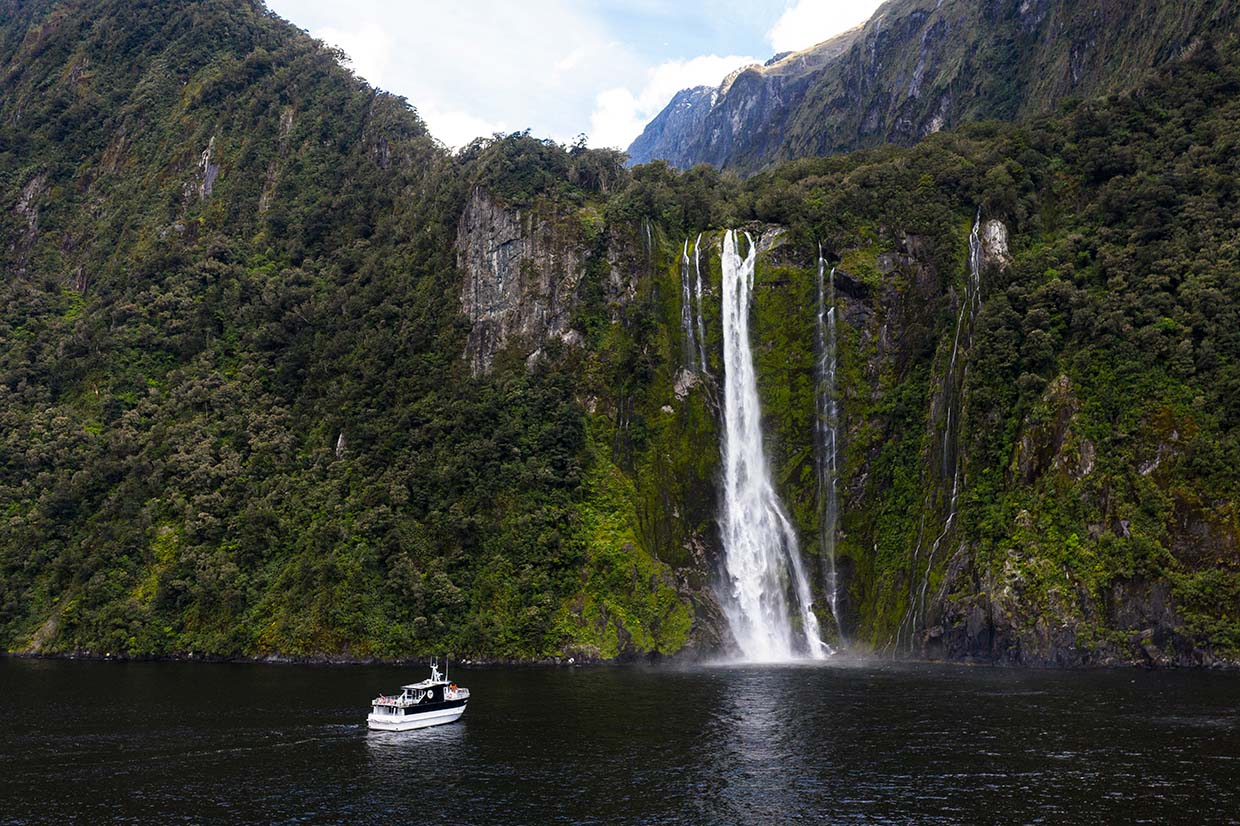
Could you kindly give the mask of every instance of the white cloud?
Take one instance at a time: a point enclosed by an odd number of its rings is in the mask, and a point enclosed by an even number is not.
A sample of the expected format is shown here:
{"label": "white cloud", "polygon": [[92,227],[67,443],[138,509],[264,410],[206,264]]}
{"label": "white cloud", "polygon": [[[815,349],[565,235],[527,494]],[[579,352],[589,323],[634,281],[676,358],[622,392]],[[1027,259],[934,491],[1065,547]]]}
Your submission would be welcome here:
{"label": "white cloud", "polygon": [[507,0],[474,0],[470,2],[397,2],[377,0],[267,0],[271,9],[294,20],[310,22],[312,34],[345,50],[356,73],[374,84],[403,96],[418,109],[434,135],[449,146],[459,146],[480,135],[532,128],[535,134],[567,142],[584,129],[598,90],[616,86],[619,79],[640,76],[646,64],[630,46],[618,42],[615,34],[591,7],[576,0],[542,0],[518,4]]}
{"label": "white cloud", "polygon": [[502,122],[493,122],[459,110],[451,110],[445,111],[429,107],[416,107],[433,136],[450,148],[459,149],[478,137],[489,137],[496,132],[507,133],[513,131]]}
{"label": "white cloud", "polygon": [[554,77],[558,80],[561,76],[580,64],[587,56],[586,51],[579,47],[555,62],[553,69]]}
{"label": "white cloud", "polygon": [[[325,26],[311,31],[312,36],[341,49],[348,57],[348,66],[360,77],[377,88],[390,88],[393,47],[393,36],[371,22],[353,31],[331,26]],[[460,148],[477,137],[508,131],[502,122],[494,122],[455,108],[443,109],[433,105],[418,105],[418,101],[411,101],[435,137],[451,148]]]}
{"label": "white cloud", "polygon": [[373,86],[384,87],[388,67],[390,63],[393,45],[391,36],[376,24],[371,23],[354,30],[347,30],[332,26],[325,26],[311,31],[312,36],[340,49],[348,55],[350,69]]}
{"label": "white cloud", "polygon": [[704,85],[716,86],[731,72],[739,67],[758,62],[756,58],[732,55],[728,56],[705,55],[686,60],[668,61],[646,71],[642,87],[635,93],[628,87],[615,87],[599,93],[596,98],[589,135],[591,145],[625,148],[641,133],[647,123],[663,109],[677,92],[683,89]]}
{"label": "white cloud", "polygon": [[[450,146],[461,146],[476,136],[531,128],[535,134],[566,142],[588,130],[591,145],[626,146],[682,87],[717,84],[734,68],[761,60],[743,55],[765,51],[764,34],[776,50],[807,46],[863,19],[878,0],[680,0],[677,5],[661,0],[537,0],[517,4],[509,0],[462,0],[455,2],[376,0],[267,0],[269,7],[348,53],[353,70],[372,84],[406,97],[421,113],[434,135]],[[685,20],[702,22],[690,32],[684,31]]]}
{"label": "white cloud", "polygon": [[867,21],[883,0],[795,0],[794,4],[787,9],[768,32],[767,38],[776,52],[795,51],[807,48]]}

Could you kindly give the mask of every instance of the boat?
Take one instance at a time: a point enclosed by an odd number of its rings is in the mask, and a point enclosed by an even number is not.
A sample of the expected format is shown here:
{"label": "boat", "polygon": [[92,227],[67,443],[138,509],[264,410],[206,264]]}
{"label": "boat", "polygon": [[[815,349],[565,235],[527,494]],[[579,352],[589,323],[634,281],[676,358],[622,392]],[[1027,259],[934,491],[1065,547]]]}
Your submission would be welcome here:
{"label": "boat", "polygon": [[367,718],[368,729],[382,731],[404,731],[451,723],[459,719],[465,711],[470,695],[469,690],[449,681],[445,675],[441,676],[436,662],[431,663],[431,677],[414,684],[402,686],[400,693],[393,696],[381,695],[372,701],[371,711]]}

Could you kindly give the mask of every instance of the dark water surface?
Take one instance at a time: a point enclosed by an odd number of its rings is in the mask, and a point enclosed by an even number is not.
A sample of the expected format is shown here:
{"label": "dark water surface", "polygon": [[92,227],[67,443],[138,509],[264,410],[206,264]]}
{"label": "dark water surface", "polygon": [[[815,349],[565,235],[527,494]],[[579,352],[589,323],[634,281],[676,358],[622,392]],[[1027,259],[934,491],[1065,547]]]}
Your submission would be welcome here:
{"label": "dark water surface", "polygon": [[281,822],[545,824],[554,823],[1240,823],[1240,675],[1219,673],[1049,672],[858,663],[818,666],[665,668],[453,669],[452,678],[474,692],[468,713],[458,724],[402,734],[369,734],[363,724],[369,698],[425,676],[422,669],[171,663],[115,663],[0,659],[0,822]]}

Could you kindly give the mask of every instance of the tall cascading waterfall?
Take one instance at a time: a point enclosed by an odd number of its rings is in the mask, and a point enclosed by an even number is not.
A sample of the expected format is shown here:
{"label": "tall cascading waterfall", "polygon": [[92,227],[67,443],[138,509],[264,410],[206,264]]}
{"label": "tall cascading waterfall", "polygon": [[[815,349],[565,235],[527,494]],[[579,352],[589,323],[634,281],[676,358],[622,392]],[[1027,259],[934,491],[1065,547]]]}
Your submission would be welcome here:
{"label": "tall cascading waterfall", "polygon": [[[976,314],[981,305],[981,290],[980,279],[983,255],[980,233],[980,208],[969,238],[969,274],[965,282],[965,293],[958,317],[949,363],[944,376],[941,396],[945,419],[940,444],[940,471],[943,479],[952,478],[944,525],[931,544],[920,581],[915,580],[908,607],[896,637],[897,648],[906,632],[909,651],[914,650],[914,638],[918,629],[925,621],[930,578],[941,546],[956,522],[961,484],[961,470],[958,447],[960,410],[967,369],[966,355],[970,347]],[[920,559],[922,542],[920,536],[912,558],[915,566]]]}
{"label": "tall cascading waterfall", "polygon": [[805,656],[820,660],[830,652],[821,640],[819,624],[811,608],[812,600],[794,529],[772,485],[763,445],[756,377],[749,338],[749,317],[756,253],[754,242],[747,233],[748,252],[744,260],[737,254],[735,230],[725,234],[722,253],[724,360],[724,479],[722,528],[727,586],[723,601],[730,627],[745,659],[752,661],[773,661]]}
{"label": "tall cascading waterfall", "polygon": [[684,366],[691,371],[700,367],[698,363],[700,348],[697,339],[697,327],[693,303],[693,295],[690,283],[690,260],[688,256],[688,248],[689,242],[686,238],[682,251],[681,266],[680,270],[682,291],[681,318],[682,337],[684,344]]}
{"label": "tall cascading waterfall", "polygon": [[817,378],[816,456],[819,508],[821,520],[821,546],[828,602],[839,640],[844,642],[844,634],[838,610],[838,580],[835,555],[838,505],[839,408],[836,383],[837,355],[835,290],[834,282],[835,270],[830,269],[829,286],[823,287],[827,264],[819,250],[817,274],[817,311],[816,322]]}
{"label": "tall cascading waterfall", "polygon": [[703,316],[703,285],[700,264],[701,233],[698,234],[694,247],[694,267],[696,279],[695,291],[696,301],[696,315],[697,339],[699,350],[699,369],[704,375],[707,371],[707,365],[705,345],[706,340]]}

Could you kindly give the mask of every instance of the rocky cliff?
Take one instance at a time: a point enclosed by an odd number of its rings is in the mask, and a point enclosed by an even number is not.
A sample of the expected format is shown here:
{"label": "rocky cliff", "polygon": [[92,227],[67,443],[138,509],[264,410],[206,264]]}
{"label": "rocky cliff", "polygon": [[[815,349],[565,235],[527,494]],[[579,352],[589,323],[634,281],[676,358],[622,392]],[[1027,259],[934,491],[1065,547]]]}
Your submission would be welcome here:
{"label": "rocky cliff", "polygon": [[[252,3],[233,0],[46,2],[0,4],[0,257],[9,276],[0,283],[0,644],[16,652],[397,657],[440,651],[487,658],[632,657],[727,651],[730,641],[720,608],[721,231],[739,226],[758,240],[751,337],[771,477],[800,541],[822,627],[832,627],[816,465],[818,255],[831,267],[838,312],[839,514],[835,539],[840,628],[855,651],[1032,664],[1214,664],[1240,661],[1240,315],[1235,136],[1240,134],[1240,46],[1225,33],[1186,51],[1133,93],[1075,103],[1050,119],[939,130],[910,147],[793,162],[743,182],[706,167],[679,174],[657,163],[626,170],[620,154],[513,135],[446,153],[404,102],[365,86],[316,43]],[[1060,9],[1031,2],[990,5],[1000,26]],[[886,37],[871,27],[839,44],[841,60]],[[817,70],[788,71],[780,96]],[[687,265],[703,286],[685,307]],[[1165,26],[1172,52],[1183,20]],[[738,73],[722,98],[751,82]]]}
{"label": "rocky cliff", "polygon": [[702,88],[680,92],[628,149],[633,164],[663,158],[679,169],[702,162],[748,175],[776,162],[802,157],[827,155],[888,143],[906,145],[945,128],[983,119],[1013,120],[1049,113],[1065,100],[1131,88],[1154,69],[1197,47],[1205,39],[1236,28],[1238,13],[1233,3],[1204,0],[1172,5],[1154,0],[1126,4],[1105,0],[1000,0],[890,0],[861,28],[762,67],[748,67],[713,91]]}
{"label": "rocky cliff", "polygon": [[570,329],[571,314],[585,267],[585,251],[582,239],[575,236],[565,221],[506,209],[480,188],[475,188],[459,220],[456,245],[457,265],[464,277],[461,295],[461,309],[471,325],[464,355],[475,375],[489,370],[496,352],[521,342],[532,359],[550,339],[557,338],[569,344],[580,341],[580,333]]}
{"label": "rocky cliff", "polygon": [[696,162],[690,153],[691,137],[704,132],[706,120],[720,91],[716,87],[702,86],[679,91],[667,105],[645,128],[642,133],[629,147],[627,151],[632,163],[643,163],[656,159],[666,160],[676,168],[687,168]]}

